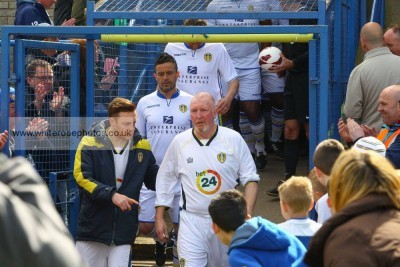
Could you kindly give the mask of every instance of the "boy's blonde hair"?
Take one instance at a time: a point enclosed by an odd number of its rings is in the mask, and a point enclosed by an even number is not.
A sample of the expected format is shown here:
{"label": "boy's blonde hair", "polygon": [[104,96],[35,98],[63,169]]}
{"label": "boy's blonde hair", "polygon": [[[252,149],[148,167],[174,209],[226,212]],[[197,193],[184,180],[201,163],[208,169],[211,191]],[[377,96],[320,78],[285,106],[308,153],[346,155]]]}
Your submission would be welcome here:
{"label": "boy's blonde hair", "polygon": [[313,202],[313,197],[312,186],[310,180],[306,177],[294,176],[280,185],[278,189],[280,199],[285,202],[288,207],[295,213],[308,211],[312,202]]}
{"label": "boy's blonde hair", "polygon": [[310,172],[308,177],[309,177],[310,180],[312,185],[312,189],[314,193],[318,192],[322,194],[320,195],[323,195],[327,193],[327,189],[319,180],[317,176],[315,168],[313,168]]}

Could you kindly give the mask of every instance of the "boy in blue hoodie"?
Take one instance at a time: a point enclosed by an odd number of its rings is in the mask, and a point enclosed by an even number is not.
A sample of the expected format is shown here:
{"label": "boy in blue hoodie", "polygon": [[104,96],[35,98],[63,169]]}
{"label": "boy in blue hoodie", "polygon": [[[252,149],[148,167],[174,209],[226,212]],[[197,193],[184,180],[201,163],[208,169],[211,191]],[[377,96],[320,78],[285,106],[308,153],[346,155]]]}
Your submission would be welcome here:
{"label": "boy in blue hoodie", "polygon": [[234,267],[253,266],[284,267],[289,266],[301,266],[301,262],[306,250],[299,240],[292,235],[287,233],[280,229],[273,223],[260,217],[251,218],[246,209],[246,202],[242,194],[236,190],[226,190],[212,200],[208,208],[213,222],[212,227],[213,231],[224,244],[229,246],[228,252],[230,266]]}

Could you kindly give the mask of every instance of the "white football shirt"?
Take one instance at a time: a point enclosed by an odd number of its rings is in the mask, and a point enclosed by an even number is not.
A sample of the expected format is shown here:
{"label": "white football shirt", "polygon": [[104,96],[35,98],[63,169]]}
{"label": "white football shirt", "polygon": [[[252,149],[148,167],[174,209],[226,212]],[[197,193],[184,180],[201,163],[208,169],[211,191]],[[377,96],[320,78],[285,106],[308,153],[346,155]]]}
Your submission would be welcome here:
{"label": "white football shirt", "polygon": [[165,52],[173,56],[177,62],[178,68],[180,75],[177,82],[177,88],[190,94],[195,95],[200,92],[208,92],[213,96],[215,101],[218,102],[221,97],[221,87],[218,79],[228,83],[237,78],[238,76],[232,61],[222,43],[206,43],[196,50],[191,50],[185,43],[168,43],[165,49]]}
{"label": "white football shirt", "polygon": [[160,165],[167,149],[175,136],[180,133],[185,131],[191,127],[190,112],[190,103],[192,96],[182,91],[178,90],[172,97],[171,99],[166,99],[162,94],[157,91],[143,97],[139,100],[136,111],[137,117],[136,127],[142,136],[149,140],[154,155],[156,160],[156,163]]}
{"label": "white football shirt", "polygon": [[[241,12],[245,13],[252,12],[281,11],[279,1],[257,0],[243,0],[239,1],[227,0],[212,0],[207,8],[207,12],[213,12],[217,13],[224,12]],[[224,43],[225,46],[234,64],[237,69],[258,69],[259,67],[258,59],[259,51],[259,47],[258,43]],[[245,27],[258,26],[260,24],[258,19],[211,19],[206,21],[208,26],[224,26]],[[287,23],[276,19],[272,19],[272,24],[276,25],[289,24]]]}
{"label": "white football shirt", "polygon": [[182,209],[202,215],[209,216],[208,210],[208,206],[212,198],[216,195],[226,190],[235,188],[239,183],[243,185],[251,181],[259,181],[259,175],[257,174],[255,164],[247,145],[239,133],[224,127],[218,126],[216,133],[208,141],[205,145],[193,134],[193,129],[190,129],[176,136],[169,147],[158,172],[156,186],[156,206],[163,206],[172,207],[175,185],[181,181],[182,187],[180,205]]}

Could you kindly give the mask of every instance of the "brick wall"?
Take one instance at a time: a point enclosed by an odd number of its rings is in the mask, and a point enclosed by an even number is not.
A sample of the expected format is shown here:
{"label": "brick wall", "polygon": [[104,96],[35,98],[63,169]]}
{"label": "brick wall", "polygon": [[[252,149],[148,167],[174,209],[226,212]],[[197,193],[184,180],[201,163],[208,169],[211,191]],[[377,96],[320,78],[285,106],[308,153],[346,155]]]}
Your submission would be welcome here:
{"label": "brick wall", "polygon": [[0,25],[12,25],[14,21],[15,12],[16,4],[16,0],[1,0],[0,5]]}

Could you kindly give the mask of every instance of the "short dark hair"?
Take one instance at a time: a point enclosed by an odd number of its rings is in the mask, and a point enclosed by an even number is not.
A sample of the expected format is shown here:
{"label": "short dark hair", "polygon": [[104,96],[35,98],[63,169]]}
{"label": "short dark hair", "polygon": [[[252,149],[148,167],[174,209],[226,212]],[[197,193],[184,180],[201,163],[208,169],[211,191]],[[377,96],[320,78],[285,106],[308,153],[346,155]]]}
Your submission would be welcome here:
{"label": "short dark hair", "polygon": [[32,77],[36,75],[36,71],[37,67],[47,68],[48,66],[51,70],[52,69],[52,65],[48,62],[44,60],[40,59],[34,59],[26,66],[25,75],[28,77]]}
{"label": "short dark hair", "polygon": [[314,153],[313,160],[314,165],[326,175],[330,175],[333,166],[336,160],[344,149],[343,145],[338,141],[334,139],[327,139],[318,144],[316,148]]}
{"label": "short dark hair", "polygon": [[205,20],[201,19],[187,19],[184,21],[184,25],[187,26],[207,26],[207,22]]}
{"label": "short dark hair", "polygon": [[397,35],[397,38],[400,38],[400,24],[399,24],[395,23],[397,24],[392,24],[387,28],[390,29]]}
{"label": "short dark hair", "polygon": [[231,189],[223,192],[214,198],[209,205],[208,210],[213,222],[214,223],[223,230],[227,232],[235,231],[239,227],[245,222],[247,214],[247,205],[242,193],[235,189]]}
{"label": "short dark hair", "polygon": [[109,117],[117,117],[120,112],[134,112],[136,107],[135,104],[130,101],[130,100],[118,97],[116,97],[109,103],[108,108],[108,113]]}
{"label": "short dark hair", "polygon": [[174,57],[167,53],[164,52],[160,54],[155,63],[155,67],[154,65],[155,69],[157,65],[160,65],[166,63],[173,63],[175,66],[175,70],[178,71],[178,68],[177,63]]}

